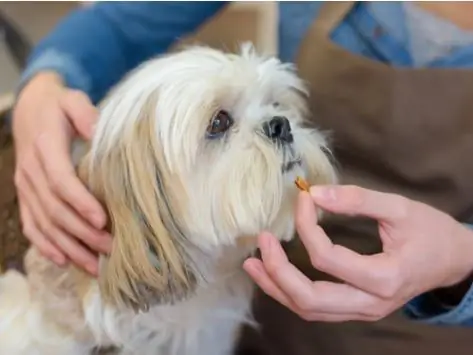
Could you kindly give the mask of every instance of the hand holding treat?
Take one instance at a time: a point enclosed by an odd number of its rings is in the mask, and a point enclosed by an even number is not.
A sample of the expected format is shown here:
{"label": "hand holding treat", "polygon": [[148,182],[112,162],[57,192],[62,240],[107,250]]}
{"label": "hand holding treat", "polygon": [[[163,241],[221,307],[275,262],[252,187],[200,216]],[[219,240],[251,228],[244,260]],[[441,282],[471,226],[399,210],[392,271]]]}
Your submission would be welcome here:
{"label": "hand holding treat", "polygon": [[[467,281],[473,271],[473,232],[446,214],[427,205],[393,194],[383,193],[354,186],[309,186],[303,179],[299,178],[294,182],[301,191],[296,209],[296,222],[298,233],[309,255],[313,267],[333,276],[343,282],[311,281],[290,263],[278,240],[269,233],[260,234],[258,241],[262,259],[250,258],[244,264],[245,269],[263,291],[306,320],[337,322],[353,320],[374,321],[383,318],[403,306],[412,299],[435,289],[461,285]],[[373,255],[361,255],[340,245],[334,245],[317,222],[316,206],[335,214],[357,215],[372,218],[378,222],[379,232],[383,246],[383,252]]]}

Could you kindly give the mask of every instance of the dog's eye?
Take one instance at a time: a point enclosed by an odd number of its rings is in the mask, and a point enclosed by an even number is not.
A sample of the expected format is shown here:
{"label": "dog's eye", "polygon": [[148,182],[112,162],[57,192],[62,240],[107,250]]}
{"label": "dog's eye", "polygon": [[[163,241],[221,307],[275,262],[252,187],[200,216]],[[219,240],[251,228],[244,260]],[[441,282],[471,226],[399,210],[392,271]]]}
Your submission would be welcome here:
{"label": "dog's eye", "polygon": [[280,103],[278,102],[273,102],[273,107],[275,107],[275,108],[280,106]]}
{"label": "dog's eye", "polygon": [[221,109],[212,119],[210,123],[207,128],[207,134],[210,138],[214,138],[226,132],[233,124],[233,120],[229,113]]}

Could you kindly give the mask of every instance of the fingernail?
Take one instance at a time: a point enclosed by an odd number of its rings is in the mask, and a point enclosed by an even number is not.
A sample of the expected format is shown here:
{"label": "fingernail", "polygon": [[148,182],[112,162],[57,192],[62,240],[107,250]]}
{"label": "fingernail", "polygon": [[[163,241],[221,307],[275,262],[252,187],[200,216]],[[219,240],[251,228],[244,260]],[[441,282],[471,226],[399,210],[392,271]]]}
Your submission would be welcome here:
{"label": "fingernail", "polygon": [[68,265],[66,260],[64,259],[56,258],[55,260],[54,258],[54,262],[60,267],[63,268],[67,266]]}
{"label": "fingernail", "polygon": [[336,201],[337,198],[335,189],[332,187],[324,187],[313,186],[310,190],[311,197],[321,200],[329,202],[334,201]]}
{"label": "fingernail", "polygon": [[253,263],[250,267],[256,275],[257,273],[258,275],[263,273],[261,265],[258,263]]}
{"label": "fingernail", "polygon": [[106,238],[103,243],[103,244],[102,248],[104,253],[109,254],[111,253],[112,249],[112,242],[111,238],[107,235],[101,237]]}
{"label": "fingernail", "polygon": [[97,270],[95,266],[96,265],[86,265],[86,270],[90,273],[94,275],[98,274],[97,273]]}
{"label": "fingernail", "polygon": [[261,249],[264,249],[265,252],[270,253],[271,251],[271,246],[272,242],[270,237],[267,233],[263,233],[261,236]]}
{"label": "fingernail", "polygon": [[91,214],[90,217],[91,222],[94,226],[95,227],[99,229],[103,227],[103,220],[101,216],[102,215],[96,214]]}
{"label": "fingernail", "polygon": [[261,265],[257,262],[251,261],[251,259],[247,259],[244,263],[244,268],[248,271],[250,271],[257,274],[261,274],[262,268],[261,270]]}
{"label": "fingernail", "polygon": [[64,257],[60,255],[56,255],[52,256],[52,257],[55,263],[59,265],[60,266],[64,266],[64,265],[66,262],[65,257]]}

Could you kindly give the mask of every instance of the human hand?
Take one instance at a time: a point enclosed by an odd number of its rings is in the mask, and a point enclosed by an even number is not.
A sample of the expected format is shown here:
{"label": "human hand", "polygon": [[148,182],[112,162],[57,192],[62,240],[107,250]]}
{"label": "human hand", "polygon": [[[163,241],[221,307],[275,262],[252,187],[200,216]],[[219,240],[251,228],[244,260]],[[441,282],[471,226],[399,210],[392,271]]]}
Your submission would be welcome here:
{"label": "human hand", "polygon": [[[244,268],[264,292],[306,320],[336,322],[355,320],[374,321],[383,318],[398,309],[414,297],[437,288],[455,285],[468,277],[473,270],[473,232],[462,225],[446,214],[427,205],[396,195],[377,192],[353,186],[311,187],[310,195],[305,192],[300,193],[296,214],[296,225],[301,239],[310,257],[311,263],[315,268],[335,277],[343,282],[311,281],[289,262],[277,239],[268,233],[258,236],[262,259],[251,258],[245,261]],[[384,251],[374,255],[361,255],[342,246],[334,245],[317,222],[316,205],[325,210],[338,214],[365,216],[377,220]]]}
{"label": "human hand", "polygon": [[97,271],[97,258],[92,251],[109,252],[111,239],[102,229],[105,224],[105,214],[101,206],[77,177],[71,158],[71,144],[74,136],[79,135],[84,139],[90,139],[93,125],[97,116],[96,110],[85,94],[64,87],[59,77],[52,73],[44,73],[36,76],[24,87],[14,109],[12,122],[16,156],[15,185],[18,192],[20,213],[24,234],[41,253],[59,265],[64,265],[68,259],[95,275]]}

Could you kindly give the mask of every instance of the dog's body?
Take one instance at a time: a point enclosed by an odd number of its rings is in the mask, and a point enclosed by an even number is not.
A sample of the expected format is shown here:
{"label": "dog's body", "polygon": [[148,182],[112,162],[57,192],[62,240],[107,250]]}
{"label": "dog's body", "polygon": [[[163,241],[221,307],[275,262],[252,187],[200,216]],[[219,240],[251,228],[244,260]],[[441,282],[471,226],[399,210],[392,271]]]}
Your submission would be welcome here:
{"label": "dog's body", "polygon": [[[26,258],[28,280],[18,273],[10,271],[0,280],[0,325],[10,327],[6,329],[0,328],[0,354],[23,355],[89,355],[94,348],[112,346],[121,348],[120,354],[159,355],[177,354],[196,355],[204,354],[213,355],[231,354],[242,322],[251,321],[249,312],[253,285],[241,269],[241,261],[244,255],[235,260],[238,251],[228,251],[228,256],[235,259],[216,268],[215,278],[211,285],[199,288],[194,296],[176,305],[158,305],[151,307],[149,311],[137,313],[132,310],[117,311],[114,307],[108,306],[101,299],[97,281],[73,268],[60,269],[31,248]],[[8,316],[16,317],[9,321]],[[7,299],[2,298],[13,295]]]}
{"label": "dog's body", "polygon": [[255,236],[267,229],[281,240],[290,240],[294,234],[294,205],[298,192],[293,182],[299,174],[313,183],[332,183],[336,177],[326,153],[323,137],[315,130],[301,127],[305,113],[303,85],[290,67],[274,59],[259,58],[247,47],[240,56],[198,47],[153,60],[141,66],[118,85],[104,102],[91,146],[86,148],[78,163],[79,176],[105,207],[108,213],[113,241],[112,254],[100,256],[100,277],[96,280],[72,266],[61,269],[31,248],[25,257],[26,277],[11,270],[0,278],[0,355],[87,355],[96,347],[116,346],[122,354],[157,355],[231,355],[242,322],[252,322],[250,308],[254,285],[242,269],[243,260],[256,250]]}

